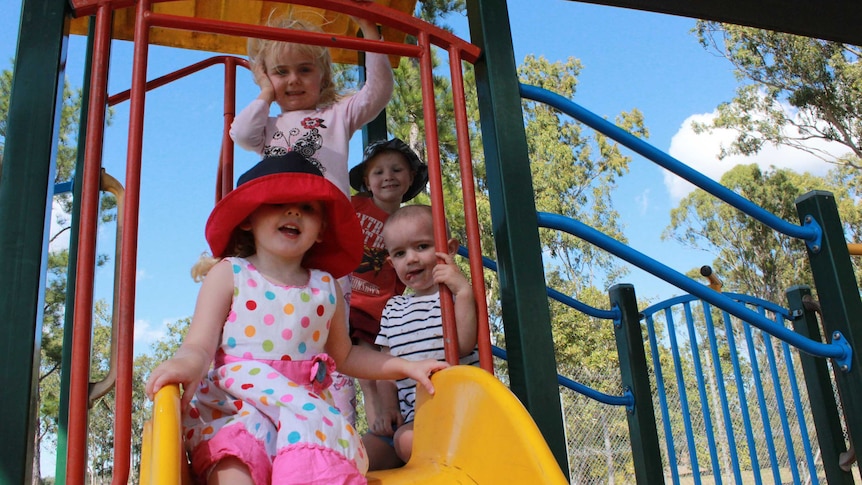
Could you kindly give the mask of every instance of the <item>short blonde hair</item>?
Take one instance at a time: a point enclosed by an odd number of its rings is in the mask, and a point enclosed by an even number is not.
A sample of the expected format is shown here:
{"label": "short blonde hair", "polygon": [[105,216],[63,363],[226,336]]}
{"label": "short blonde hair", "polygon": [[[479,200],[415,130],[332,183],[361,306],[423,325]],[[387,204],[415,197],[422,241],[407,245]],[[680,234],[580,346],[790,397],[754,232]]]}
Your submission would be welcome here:
{"label": "short blonde hair", "polygon": [[[254,70],[255,65],[260,64],[267,70],[267,60],[279,59],[294,55],[301,55],[311,57],[323,74],[321,81],[321,91],[318,107],[327,106],[336,102],[340,98],[333,81],[333,74],[331,53],[327,47],[267,39],[249,38],[248,43],[248,52],[250,67]],[[323,33],[323,31],[318,25],[312,22],[287,16],[282,18],[272,18],[267,22],[267,26],[286,29],[310,31]]]}
{"label": "short blonde hair", "polygon": [[[237,257],[246,258],[256,253],[254,239],[250,231],[240,229],[236,229],[232,235],[226,251],[225,257]],[[195,282],[201,282],[212,267],[223,259],[213,256],[208,253],[204,252],[190,270],[192,277]]]}

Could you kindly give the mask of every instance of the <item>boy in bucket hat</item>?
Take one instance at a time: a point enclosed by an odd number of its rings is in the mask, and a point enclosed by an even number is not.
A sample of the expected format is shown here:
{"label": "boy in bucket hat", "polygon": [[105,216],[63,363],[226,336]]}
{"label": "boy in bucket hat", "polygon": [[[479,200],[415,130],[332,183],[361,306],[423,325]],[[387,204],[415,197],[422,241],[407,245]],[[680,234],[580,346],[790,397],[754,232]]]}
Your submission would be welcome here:
{"label": "boy in bucket hat", "polygon": [[[351,275],[351,297],[349,319],[350,338],[358,345],[378,350],[375,340],[380,329],[380,320],[383,308],[389,298],[404,291],[405,286],[398,278],[392,265],[388,260],[382,236],[382,227],[387,218],[405,202],[411,200],[423,190],[428,180],[427,166],[407,144],[398,138],[373,142],[365,149],[363,161],[349,171],[350,185],[359,193],[350,198],[363,231],[364,249],[361,263]],[[377,389],[378,382],[360,379],[359,383],[363,393],[367,422],[370,427],[377,421],[388,423],[396,422],[400,416],[398,400],[390,399],[381,403]],[[392,396],[393,392],[384,392],[383,396]]]}
{"label": "boy in bucket hat", "polygon": [[145,388],[150,399],[163,385],[182,385],[182,421],[185,446],[191,454],[192,468],[199,480],[222,483],[317,483],[364,484],[368,461],[364,447],[345,415],[335,408],[329,388],[336,368],[349,375],[371,379],[417,378],[433,392],[429,374],[446,366],[436,361],[410,362],[351,344],[346,327],[346,307],[336,278],[349,274],[361,258],[360,227],[347,197],[298,151],[286,155],[266,158],[240,177],[236,188],[216,204],[206,224],[206,237],[214,258],[204,258],[198,265],[199,274],[205,275],[188,332],[176,354],[152,371]]}

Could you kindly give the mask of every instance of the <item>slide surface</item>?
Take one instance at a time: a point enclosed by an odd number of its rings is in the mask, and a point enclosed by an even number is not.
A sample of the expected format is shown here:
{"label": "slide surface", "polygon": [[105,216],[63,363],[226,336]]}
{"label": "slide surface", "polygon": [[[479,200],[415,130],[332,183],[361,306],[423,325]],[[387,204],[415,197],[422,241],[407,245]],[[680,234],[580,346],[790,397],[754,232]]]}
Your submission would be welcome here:
{"label": "slide surface", "polygon": [[409,462],[400,469],[372,472],[368,474],[369,485],[420,484],[486,484],[521,483],[564,484],[568,483],[535,423],[518,399],[501,382],[484,370],[470,366],[455,366],[436,373],[432,378],[436,394],[431,398],[420,385],[418,389],[413,453]]}
{"label": "slide surface", "polygon": [[[367,476],[369,485],[542,483],[563,485],[568,483],[535,423],[518,399],[499,380],[480,368],[469,366],[455,366],[436,373],[432,378],[436,392],[432,398],[421,386],[418,390],[413,454],[409,462],[400,469],[371,472]],[[146,424],[141,471],[141,484],[189,483],[180,441],[179,394],[177,386],[167,386],[156,395],[153,424]]]}

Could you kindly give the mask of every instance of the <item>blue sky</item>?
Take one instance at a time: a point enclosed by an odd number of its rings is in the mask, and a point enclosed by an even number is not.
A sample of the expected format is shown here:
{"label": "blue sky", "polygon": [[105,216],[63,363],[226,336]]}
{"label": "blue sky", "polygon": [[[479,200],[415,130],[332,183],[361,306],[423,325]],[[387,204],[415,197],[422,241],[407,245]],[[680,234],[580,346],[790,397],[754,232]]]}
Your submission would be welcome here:
{"label": "blue sky", "polygon": [[[708,118],[718,104],[732,98],[736,84],[730,63],[704,50],[690,31],[695,24],[692,19],[558,0],[510,1],[510,11],[516,60],[520,62],[528,53],[561,62],[570,56],[580,59],[583,66],[574,102],[611,120],[620,112],[637,108],[643,112],[653,145],[716,178],[735,163],[755,161],[750,159],[716,160],[720,136],[695,136],[686,125],[691,118]],[[141,198],[136,324],[136,344],[142,350],[164,333],[164,323],[192,315],[198,285],[189,277],[189,268],[207,248],[202,231],[214,198],[215,173],[222,127],[222,70],[217,67],[149,93],[146,113]],[[622,178],[614,197],[632,247],[681,272],[712,262],[712,254],[686,249],[671,241],[660,241],[660,234],[669,222],[669,214],[689,188],[643,158],[635,156],[629,174]],[[123,181],[127,133],[128,103],[115,107],[112,125],[107,129],[103,163],[109,173]],[[212,54],[153,46],[150,50],[149,79],[157,77],[207,57]],[[21,1],[10,0],[0,25],[0,59],[5,70],[14,56]],[[127,42],[115,42],[108,90],[111,95],[129,87],[132,45]],[[655,300],[682,293],[677,289],[635,269],[624,281],[634,284],[638,296]],[[70,38],[67,76],[74,86],[81,86],[84,43],[83,37]],[[780,159],[787,165],[823,170],[823,162],[809,163],[797,154],[770,152],[758,159],[766,165]],[[257,96],[257,88],[244,71],[239,80],[238,108]],[[111,269],[99,270],[96,285],[97,297],[109,299]],[[255,155],[236,149],[237,175],[257,161]],[[100,252],[113,254],[112,228],[105,228],[100,236]],[[469,39],[465,18],[451,19],[457,34]],[[351,166],[359,161],[360,151],[357,139],[351,149]]]}

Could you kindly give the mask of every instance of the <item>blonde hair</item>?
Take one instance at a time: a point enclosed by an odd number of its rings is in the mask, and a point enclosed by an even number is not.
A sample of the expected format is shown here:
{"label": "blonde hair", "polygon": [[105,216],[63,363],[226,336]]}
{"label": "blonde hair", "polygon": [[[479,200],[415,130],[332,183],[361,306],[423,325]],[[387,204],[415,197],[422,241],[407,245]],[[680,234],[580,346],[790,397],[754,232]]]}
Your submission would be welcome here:
{"label": "blonde hair", "polygon": [[[267,60],[284,58],[293,55],[301,55],[311,57],[318,68],[322,71],[321,90],[318,107],[328,106],[338,101],[341,97],[337,90],[333,80],[332,57],[327,47],[267,39],[249,38],[248,43],[248,56],[252,71],[258,63],[267,71]],[[322,33],[323,31],[318,25],[310,21],[294,18],[290,15],[279,19],[271,16],[266,26],[286,29],[310,31]]]}
{"label": "blonde hair", "polygon": [[250,231],[240,229],[236,229],[232,235],[230,240],[224,253],[221,257],[215,257],[206,252],[202,253],[199,259],[191,268],[191,276],[195,282],[201,282],[212,267],[226,257],[247,257],[255,254],[256,250],[253,237]]}

